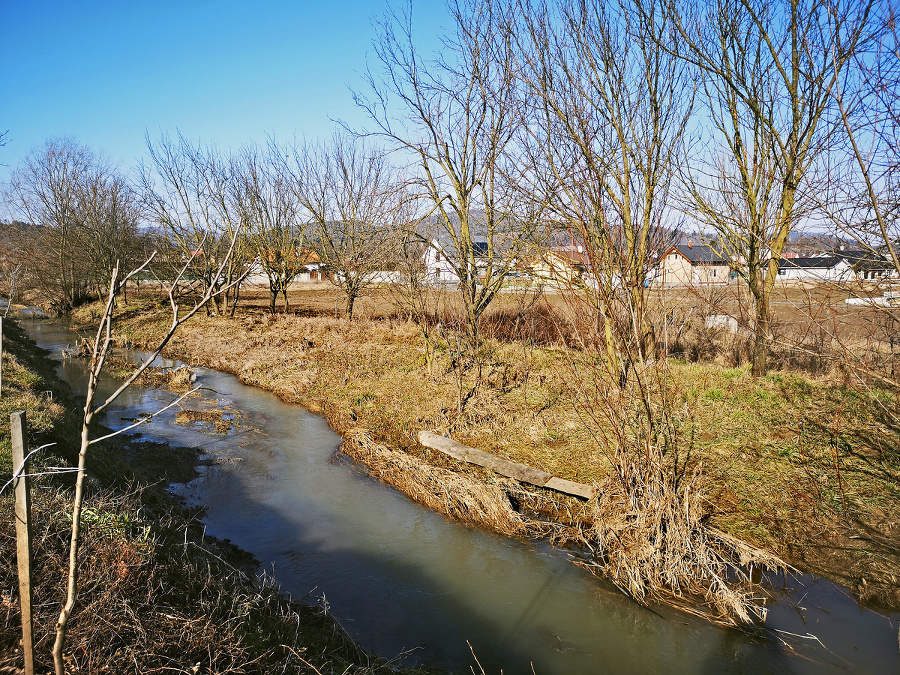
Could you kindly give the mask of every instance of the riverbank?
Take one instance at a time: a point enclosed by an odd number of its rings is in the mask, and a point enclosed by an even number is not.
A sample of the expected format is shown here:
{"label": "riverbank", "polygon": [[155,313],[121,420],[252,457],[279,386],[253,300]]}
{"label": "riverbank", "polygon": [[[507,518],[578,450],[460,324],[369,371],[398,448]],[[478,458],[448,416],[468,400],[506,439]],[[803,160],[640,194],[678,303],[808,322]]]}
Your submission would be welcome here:
{"label": "riverbank", "polygon": [[[332,318],[240,313],[236,318],[198,317],[183,327],[169,346],[170,355],[235,374],[242,382],[271,390],[284,400],[321,412],[345,440],[344,451],[367,466],[370,473],[437,511],[514,536],[547,535],[563,540],[578,533],[591,517],[582,501],[552,492],[528,489],[419,446],[415,437],[422,428],[566,479],[588,484],[602,481],[608,466],[603,449],[573,403],[574,371],[565,348],[488,340],[475,367],[463,369],[449,341],[429,361],[416,325],[393,317],[347,322]],[[851,589],[864,604],[886,610],[900,609],[900,490],[900,438],[895,422],[882,411],[896,407],[894,394],[886,390],[859,391],[838,380],[781,371],[753,380],[746,369],[672,361],[684,411],[682,433],[691,445],[693,465],[703,467],[703,488],[708,497],[708,521],[722,531],[777,554],[799,569],[828,577]],[[120,335],[136,344],[150,344],[169,325],[166,310],[149,301],[120,308]],[[875,395],[883,405],[871,405]]]}
{"label": "riverbank", "polygon": [[[90,489],[85,505],[79,566],[81,592],[70,625],[66,658],[72,671],[83,672],[145,673],[150,671],[271,673],[276,672],[343,673],[398,672],[398,668],[356,646],[325,609],[287,599],[272,582],[260,581],[242,571],[257,568],[250,557],[226,543],[205,537],[197,513],[182,508],[161,487],[169,482],[190,480],[195,474],[198,453],[186,448],[154,447],[152,462],[126,462],[127,444],[97,446],[89,457]],[[32,471],[73,464],[80,423],[79,402],[55,373],[55,364],[27,338],[14,321],[4,320],[3,388],[0,409],[5,421],[13,410],[27,410],[30,447],[55,443],[34,457]],[[71,473],[37,476],[32,489],[36,658],[41,673],[50,668],[55,623],[65,592],[71,501]],[[15,567],[14,498],[8,489],[0,497],[0,618],[0,671],[21,665],[21,631]],[[0,486],[11,477],[9,425],[0,424]]]}

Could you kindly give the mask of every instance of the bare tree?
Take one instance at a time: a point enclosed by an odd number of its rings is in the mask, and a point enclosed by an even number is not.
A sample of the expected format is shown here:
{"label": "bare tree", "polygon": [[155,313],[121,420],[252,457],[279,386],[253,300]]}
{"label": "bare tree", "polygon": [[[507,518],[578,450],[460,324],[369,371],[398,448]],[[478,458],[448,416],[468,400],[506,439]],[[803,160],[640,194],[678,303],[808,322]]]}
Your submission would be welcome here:
{"label": "bare tree", "polygon": [[126,180],[111,167],[107,160],[90,149],[67,138],[56,138],[35,149],[14,172],[10,182],[10,196],[21,215],[36,226],[29,237],[20,238],[21,258],[26,260],[30,278],[57,311],[66,312],[91,297],[91,293],[108,285],[116,256],[129,262],[134,260],[140,238],[138,227],[139,214],[135,198]]}
{"label": "bare tree", "polygon": [[897,10],[892,3],[885,1],[875,3],[871,25],[872,41],[854,55],[851,67],[840,75],[832,93],[839,112],[844,142],[844,153],[828,166],[831,172],[828,192],[818,202],[827,209],[831,221],[842,236],[853,240],[873,254],[886,256],[900,276],[900,156],[900,32],[897,25]]}
{"label": "bare tree", "polygon": [[352,319],[355,302],[363,290],[378,280],[377,273],[392,265],[397,230],[393,219],[397,211],[398,194],[393,173],[383,154],[370,151],[361,140],[355,141],[345,135],[336,134],[329,143],[315,145],[307,143],[295,144],[284,164],[297,200],[307,221],[307,240],[330,279],[346,296],[346,318]]}
{"label": "bare tree", "polygon": [[299,207],[289,180],[279,168],[282,155],[277,149],[271,147],[266,155],[254,148],[247,148],[234,161],[233,199],[246,228],[248,240],[256,255],[257,263],[267,276],[271,295],[270,309],[274,313],[279,292],[283,296],[285,311],[289,310],[288,287],[295,277],[305,269],[305,262],[303,249],[304,235],[299,223]]}
{"label": "bare tree", "polygon": [[686,126],[691,112],[694,84],[691,71],[659,44],[670,27],[657,1],[641,3],[623,0],[612,6],[598,0],[574,0],[526,12],[522,60],[526,65],[526,78],[537,94],[540,123],[532,125],[543,151],[544,172],[553,176],[551,211],[587,253],[592,280],[584,291],[601,325],[608,323],[612,330],[600,334],[612,341],[605,348],[619,362],[615,369],[626,375],[631,361],[652,358],[655,338],[647,307],[648,272],[657,260],[666,241],[669,193],[678,167]]}
{"label": "bare tree", "polygon": [[12,261],[4,258],[0,263],[0,278],[7,287],[7,300],[3,315],[4,319],[8,315],[12,307],[16,293],[20,288],[22,280],[23,268],[23,264]]}
{"label": "bare tree", "polygon": [[[188,272],[179,278],[183,286],[178,292],[190,292],[203,297],[213,282],[229,289],[227,293],[209,295],[210,306],[206,310],[224,314],[234,311],[241,280],[248,274],[253,252],[241,232],[241,220],[231,199],[233,178],[232,163],[214,148],[195,145],[179,134],[177,142],[165,136],[155,143],[147,138],[150,163],[141,167],[140,176],[143,202],[149,218],[161,228],[174,247],[174,258],[168,261],[172,276],[188,261]],[[223,260],[227,263],[217,275]]]}
{"label": "bare tree", "polygon": [[659,2],[623,0],[613,6],[599,1],[574,0],[547,7],[522,2],[524,28],[519,31],[525,77],[538,96],[537,117],[532,126],[545,173],[552,177],[550,209],[587,253],[590,276],[585,284],[574,282],[564,298],[570,307],[569,317],[585,349],[569,351],[568,381],[572,383],[574,405],[609,461],[610,469],[601,486],[590,540],[597,546],[597,566],[635,600],[673,598],[688,589],[707,598],[713,614],[738,623],[750,622],[764,614],[749,595],[722,582],[727,573],[746,580],[739,567],[742,556],[777,566],[775,559],[704,526],[701,484],[681,431],[685,414],[677,403],[681,395],[665,359],[656,359],[655,317],[648,300],[649,271],[667,241],[670,193],[683,155],[682,146],[691,112],[694,82],[691,70],[660,44],[672,25]]}
{"label": "bare tree", "polygon": [[[96,177],[83,187],[79,194],[80,209],[84,216],[80,234],[81,254],[87,259],[94,298],[102,298],[111,281],[113,272],[117,265],[132,268],[149,255],[145,248],[146,243],[139,229],[141,214],[137,198],[128,182],[121,175],[112,175],[103,179]],[[123,297],[127,297],[123,288]]]}
{"label": "bare tree", "polygon": [[521,124],[522,94],[509,27],[512,8],[509,3],[463,0],[449,3],[453,24],[442,54],[433,60],[423,59],[413,40],[411,3],[404,12],[388,14],[380,26],[382,32],[374,48],[383,68],[379,76],[368,73],[369,94],[354,96],[374,124],[372,134],[387,140],[408,161],[411,180],[426,204],[438,229],[440,249],[458,283],[468,343],[477,343],[478,321],[503,284],[525,243],[533,236],[537,226],[536,210],[529,203],[517,204],[514,178],[519,170],[514,141]]}
{"label": "bare tree", "polygon": [[435,350],[440,340],[440,330],[436,328],[444,309],[443,304],[446,294],[441,286],[434,283],[433,272],[426,263],[427,254],[433,238],[432,228],[423,225],[421,218],[415,216],[419,213],[418,200],[407,194],[398,204],[395,248],[395,282],[389,287],[392,298],[398,310],[416,324],[425,343],[425,357],[428,374],[432,374]]}
{"label": "bare tree", "polygon": [[717,0],[707,3],[669,3],[676,31],[667,40],[678,44],[681,56],[701,70],[708,122],[714,144],[706,163],[711,169],[691,173],[687,203],[703,224],[712,228],[723,242],[726,256],[734,258],[753,298],[755,339],[752,356],[752,375],[764,375],[771,336],[770,301],[782,252],[799,220],[805,216],[802,195],[811,190],[817,162],[836,142],[833,92],[843,72],[864,42],[873,1],[842,0],[828,4],[810,0]]}

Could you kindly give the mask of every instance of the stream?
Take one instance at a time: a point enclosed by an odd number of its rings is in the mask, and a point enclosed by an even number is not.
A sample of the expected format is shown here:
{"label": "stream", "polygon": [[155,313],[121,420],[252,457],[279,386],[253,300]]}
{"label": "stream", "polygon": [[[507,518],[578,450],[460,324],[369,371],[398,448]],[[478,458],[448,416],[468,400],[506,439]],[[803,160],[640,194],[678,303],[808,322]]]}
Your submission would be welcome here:
{"label": "stream", "polygon": [[[172,491],[205,510],[206,531],[251,553],[290,595],[325,605],[359,644],[388,658],[402,654],[403,664],[436,666],[455,672],[480,672],[474,657],[488,674],[658,673],[820,673],[825,672],[900,673],[898,642],[899,613],[887,617],[860,607],[846,590],[814,576],[778,578],[777,602],[770,602],[766,636],[755,637],[664,608],[643,608],[575,564],[567,553],[539,542],[511,540],[450,521],[367,476],[364,468],[335,459],[341,440],[321,417],[214,370],[196,369],[203,391],[180,404],[183,409],[222,411],[230,429],[223,433],[204,423],[175,424],[176,407],[139,428],[141,439],[199,448],[209,461],[191,483],[171,486]],[[133,386],[117,401],[105,420],[108,426],[121,429],[143,413],[154,412],[175,398],[169,391]],[[21,320],[32,339],[59,358],[60,348],[75,341],[75,334],[59,324],[37,320]],[[62,360],[59,370],[74,388],[84,391],[86,361]],[[177,366],[179,362],[164,360],[159,365]]]}

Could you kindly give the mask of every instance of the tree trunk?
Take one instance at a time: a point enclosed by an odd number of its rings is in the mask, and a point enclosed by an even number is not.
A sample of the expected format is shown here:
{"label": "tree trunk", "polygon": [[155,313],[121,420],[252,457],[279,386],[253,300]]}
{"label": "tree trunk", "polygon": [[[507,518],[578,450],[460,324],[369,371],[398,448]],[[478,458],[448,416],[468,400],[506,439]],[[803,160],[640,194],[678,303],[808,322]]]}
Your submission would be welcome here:
{"label": "tree trunk", "polygon": [[348,293],[347,297],[346,306],[346,316],[349,322],[353,320],[353,314],[354,306],[356,298],[356,294],[352,293]]}
{"label": "tree trunk", "polygon": [[[78,592],[78,553],[81,537],[80,533],[82,506],[83,506],[86,454],[89,444],[89,428],[92,416],[90,412],[86,412],[83,423],[81,434],[80,452],[78,458],[78,469],[73,506],[66,602],[60,613],[56,627],[56,637],[52,651],[55,675],[65,675],[65,669],[63,655],[69,619],[74,608]],[[89,410],[92,404],[93,392],[89,391],[85,409]],[[93,387],[96,380],[92,377],[89,387]]]}
{"label": "tree trunk", "polygon": [[767,294],[757,298],[756,303],[756,313],[754,345],[751,360],[751,375],[754,377],[761,377],[765,375],[767,371],[767,361],[770,327],[769,304]]}
{"label": "tree trunk", "polygon": [[478,322],[480,315],[476,303],[477,288],[475,279],[469,278],[463,282],[462,292],[464,301],[465,321],[464,327],[466,340],[470,348],[474,348],[478,343]]}
{"label": "tree trunk", "polygon": [[239,282],[234,289],[234,296],[230,311],[230,317],[234,318],[240,295],[240,289],[241,285]]}
{"label": "tree trunk", "polygon": [[476,347],[478,340],[478,318],[475,314],[475,312],[470,309],[466,314],[465,332],[467,343],[472,347]]}

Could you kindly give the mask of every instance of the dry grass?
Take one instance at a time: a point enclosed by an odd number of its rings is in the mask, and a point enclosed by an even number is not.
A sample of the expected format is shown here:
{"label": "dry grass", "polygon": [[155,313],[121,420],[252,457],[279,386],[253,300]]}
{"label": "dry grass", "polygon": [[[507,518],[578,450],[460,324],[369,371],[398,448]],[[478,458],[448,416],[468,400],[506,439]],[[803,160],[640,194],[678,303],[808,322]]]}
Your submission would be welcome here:
{"label": "dry grass", "polygon": [[233,410],[228,410],[220,408],[214,408],[200,410],[184,409],[177,412],[175,418],[176,423],[184,425],[199,425],[220,434],[226,434],[235,427],[236,423]]}
{"label": "dry grass", "polygon": [[609,579],[629,595],[645,605],[650,601],[669,602],[698,615],[727,624],[748,625],[765,620],[766,610],[759,602],[759,591],[751,581],[753,568],[784,572],[788,565],[772,554],[708,526],[709,510],[698,475],[675,477],[664,471],[648,474],[633,461],[622,464],[626,477],[609,475],[595,487],[603,497],[593,503],[593,523],[586,540],[596,549],[596,562],[587,566]]}
{"label": "dry grass", "polygon": [[[574,404],[574,380],[569,365],[571,352],[559,344],[539,345],[528,336],[512,341],[487,340],[478,353],[462,357],[445,329],[430,375],[418,326],[396,316],[351,322],[325,317],[248,314],[234,320],[202,317],[186,326],[173,343],[171,353],[192,362],[235,373],[243,382],[272,390],[282,398],[324,413],[332,426],[347,437],[354,429],[366,429],[366,442],[392,453],[374,473],[390,483],[401,483],[398,457],[424,463],[423,473],[435,468],[489,482],[485,473],[423,449],[416,442],[416,433],[425,428],[506,458],[579,482],[604,484],[609,478],[608,447]],[[864,600],[887,607],[900,607],[900,585],[898,581],[900,526],[900,427],[846,383],[839,369],[816,376],[778,372],[756,381],[717,350],[709,363],[670,361],[669,376],[677,383],[679,405],[686,409],[679,432],[690,455],[690,468],[703,467],[691,488],[706,496],[692,515],[713,528],[698,536],[688,520],[682,527],[693,547],[708,546],[721,552],[716,565],[740,562],[741,552],[712,532],[746,541],[752,549],[767,549],[798,567],[830,576],[859,591]],[[512,533],[522,528],[499,504],[509,504],[518,515],[548,517],[568,528],[563,536],[580,537],[593,519],[583,502],[552,494],[516,493],[502,484],[476,509],[474,496],[454,507],[446,491],[425,479],[406,493],[443,513]],[[605,522],[623,540],[666,528],[671,494],[659,500],[663,511],[641,515],[642,525],[631,534],[609,514]],[[149,340],[162,326],[145,308],[135,311],[124,330]],[[897,407],[893,393],[879,390],[886,407]],[[606,504],[614,511],[629,500],[609,498]],[[557,317],[566,312],[550,304]],[[512,311],[507,320],[522,318]],[[440,481],[456,480],[444,473]]]}
{"label": "dry grass", "polygon": [[[289,601],[270,581],[255,582],[225,560],[236,560],[233,550],[212,540],[203,539],[196,526],[188,526],[177,511],[146,517],[138,490],[125,495],[102,492],[91,495],[86,504],[79,570],[82,591],[69,630],[69,650],[65,657],[71,672],[106,673],[199,672],[232,673],[360,673],[397,672],[381,660],[360,650],[322,609]],[[44,489],[36,491],[33,503],[36,613],[35,617],[36,655],[42,671],[47,668],[58,610],[56,599],[63,598],[68,549],[67,545],[69,496],[66,491]],[[13,665],[18,659],[19,611],[15,596],[5,596],[0,608],[0,666]],[[15,554],[11,499],[0,499],[0,557],[7,561]],[[0,567],[0,583],[4,589],[17,589],[14,564]]]}
{"label": "dry grass", "polygon": [[517,482],[497,476],[487,481],[476,479],[466,474],[434,466],[404,452],[390,449],[373,441],[365,430],[355,429],[345,435],[343,449],[351,458],[367,467],[370,475],[395,487],[415,501],[431,509],[462,522],[474,523],[508,536],[539,536],[548,534],[552,528],[549,524],[528,518],[514,509],[510,497],[521,492]]}
{"label": "dry grass", "polygon": [[[289,600],[268,580],[259,581],[240,570],[254,570],[257,564],[248,555],[223,542],[205,538],[195,515],[176,506],[160,489],[135,487],[133,475],[153,483],[190,480],[198,454],[183,448],[95,446],[90,465],[92,491],[85,504],[79,562],[80,594],[69,629],[66,661],[71,672],[100,673],[206,672],[227,673],[394,673],[403,670],[358,648],[324,608]],[[32,472],[71,461],[72,438],[78,438],[78,405],[55,375],[55,369],[24,336],[13,321],[4,321],[4,386],[0,409],[27,409],[31,446],[55,439],[62,442],[32,457]],[[71,519],[71,489],[65,476],[46,475],[33,482],[32,497],[36,658],[39,673],[49,671],[56,621],[65,589]],[[8,489],[0,499],[0,673],[21,668],[21,631],[15,560],[14,498]],[[0,427],[0,486],[11,477],[8,426]],[[101,491],[99,478],[115,486]]]}

